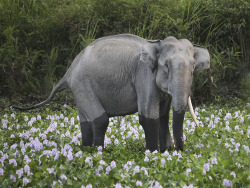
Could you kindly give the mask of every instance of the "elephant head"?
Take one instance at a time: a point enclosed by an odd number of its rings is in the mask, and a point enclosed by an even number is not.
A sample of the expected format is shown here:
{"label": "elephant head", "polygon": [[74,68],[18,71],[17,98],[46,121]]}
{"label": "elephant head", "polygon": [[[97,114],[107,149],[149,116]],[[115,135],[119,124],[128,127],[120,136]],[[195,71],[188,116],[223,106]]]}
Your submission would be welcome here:
{"label": "elephant head", "polygon": [[156,74],[156,83],[158,87],[163,92],[172,96],[173,112],[173,128],[175,144],[178,149],[183,149],[183,123],[185,111],[187,105],[190,98],[191,87],[194,73],[210,68],[210,57],[207,49],[202,47],[192,45],[192,43],[185,39],[178,40],[173,37],[168,37],[162,41],[159,40],[149,41],[144,45],[141,51],[141,55],[140,60],[148,65],[153,71],[157,71]]}

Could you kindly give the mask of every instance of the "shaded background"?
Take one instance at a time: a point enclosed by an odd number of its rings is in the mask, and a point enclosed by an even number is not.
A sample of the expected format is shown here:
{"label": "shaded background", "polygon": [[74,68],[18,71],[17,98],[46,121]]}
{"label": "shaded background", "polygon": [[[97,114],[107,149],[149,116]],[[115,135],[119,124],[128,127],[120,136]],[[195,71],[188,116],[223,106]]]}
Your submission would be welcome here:
{"label": "shaded background", "polygon": [[[236,98],[249,99],[250,76],[249,72],[250,68],[250,2],[245,0],[125,0],[13,0],[0,0],[0,108],[15,103],[33,103],[45,99],[49,94],[54,86],[64,74],[76,55],[95,39],[104,36],[123,33],[131,33],[149,39],[163,39],[168,36],[174,36],[178,38],[186,38],[195,44],[202,45],[209,49],[211,57],[211,70],[196,74],[193,85],[193,96],[195,104],[211,101],[220,102]],[[66,93],[57,96],[58,102],[63,96],[65,101]]]}

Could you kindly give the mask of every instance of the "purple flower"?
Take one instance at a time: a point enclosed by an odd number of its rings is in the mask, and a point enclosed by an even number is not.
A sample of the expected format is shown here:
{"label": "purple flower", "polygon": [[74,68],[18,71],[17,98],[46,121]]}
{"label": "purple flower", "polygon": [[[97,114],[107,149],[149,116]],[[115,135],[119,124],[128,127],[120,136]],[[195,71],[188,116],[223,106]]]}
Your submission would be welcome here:
{"label": "purple flower", "polygon": [[9,164],[14,164],[12,165],[17,166],[17,163],[15,159],[10,159],[9,162]]}
{"label": "purple flower", "polygon": [[232,181],[225,179],[223,179],[223,185],[225,185],[227,187],[231,187],[232,183]]}
{"label": "purple flower", "polygon": [[218,164],[217,159],[215,156],[212,160],[212,164]]}
{"label": "purple flower", "polygon": [[3,175],[4,173],[4,171],[1,167],[0,169],[0,175]]}
{"label": "purple flower", "polygon": [[75,155],[75,157],[79,157],[82,158],[82,151],[78,151]]}
{"label": "purple flower", "polygon": [[69,151],[67,157],[68,160],[72,160],[73,159],[73,155],[71,151]]}
{"label": "purple flower", "polygon": [[186,175],[188,176],[191,171],[191,169],[189,167],[186,171]]}
{"label": "purple flower", "polygon": [[111,168],[115,168],[116,167],[116,163],[117,162],[113,161],[111,163]]}
{"label": "purple flower", "polygon": [[10,150],[15,149],[17,148],[15,147],[19,146],[17,144],[13,144],[10,148]]}
{"label": "purple flower", "polygon": [[22,136],[24,139],[28,139],[29,137],[29,131],[27,131],[27,132],[22,134]]}
{"label": "purple flower", "polygon": [[28,176],[31,174],[30,169],[31,168],[27,165],[25,165],[24,170],[25,174],[26,172]]}
{"label": "purple flower", "polygon": [[232,117],[231,113],[227,113],[224,119],[224,120],[231,119],[232,119]]}
{"label": "purple flower", "polygon": [[23,179],[23,186],[28,184],[29,182],[29,178],[28,180],[25,176]]}
{"label": "purple flower", "polygon": [[30,158],[26,155],[25,154],[24,159],[28,165],[31,161]]}
{"label": "purple flower", "polygon": [[137,180],[136,185],[137,186],[141,186],[142,188],[143,183],[141,181]]}
{"label": "purple flower", "polygon": [[47,168],[47,170],[51,175],[52,173],[55,174],[54,169],[55,168]]}
{"label": "purple flower", "polygon": [[144,161],[147,162],[149,161],[149,159],[146,155]]}
{"label": "purple flower", "polygon": [[18,176],[19,179],[23,174],[24,172],[23,173],[23,168],[22,168],[18,170],[17,169],[16,173]]}
{"label": "purple flower", "polygon": [[63,174],[62,173],[60,177],[63,181],[63,179],[66,180],[67,180],[67,177]]}
{"label": "purple flower", "polygon": [[109,165],[106,169],[106,174],[109,174],[110,170],[111,172],[111,167]]}
{"label": "purple flower", "polygon": [[16,182],[16,176],[12,175],[10,175],[10,179],[14,182]]}
{"label": "purple flower", "polygon": [[230,174],[231,175],[235,178],[236,178],[236,174],[233,170]]}
{"label": "purple flower", "polygon": [[134,169],[134,174],[138,173],[140,171],[140,167],[137,165]]}
{"label": "purple flower", "polygon": [[85,160],[85,163],[90,164],[88,165],[92,167],[93,166],[93,162],[91,157],[87,157]]}
{"label": "purple flower", "polygon": [[115,186],[115,188],[123,188],[121,184],[119,183],[118,182]]}
{"label": "purple flower", "polygon": [[28,118],[25,114],[24,119],[26,121],[28,121]]}
{"label": "purple flower", "polygon": [[71,124],[72,126],[76,123],[74,123],[75,121],[74,117],[71,117]]}
{"label": "purple flower", "polygon": [[164,166],[166,162],[164,158],[162,158],[161,161],[162,166]]}
{"label": "purple flower", "polygon": [[207,174],[205,173],[208,172],[210,169],[210,163],[205,163],[203,167],[203,174]]}

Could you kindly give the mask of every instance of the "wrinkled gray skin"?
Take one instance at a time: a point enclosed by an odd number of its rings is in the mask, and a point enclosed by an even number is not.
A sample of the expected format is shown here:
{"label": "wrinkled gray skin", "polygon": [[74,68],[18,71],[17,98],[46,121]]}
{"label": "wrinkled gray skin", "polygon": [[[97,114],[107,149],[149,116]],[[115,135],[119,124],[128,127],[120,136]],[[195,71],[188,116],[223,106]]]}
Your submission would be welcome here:
{"label": "wrinkled gray skin", "polygon": [[169,130],[169,115],[171,100],[173,104],[173,133],[175,144],[177,150],[183,150],[183,121],[188,98],[190,94],[193,77],[193,73],[210,68],[210,58],[207,49],[201,47],[193,46],[188,40],[184,39],[178,40],[173,37],[168,37],[162,41],[159,40],[149,41],[134,35],[126,34],[122,34],[98,39],[83,50],[74,60],[72,64],[62,79],[56,86],[47,100],[37,105],[27,108],[18,108],[21,109],[30,109],[38,107],[50,101],[58,91],[68,88],[72,91],[77,105],[80,120],[82,136],[82,143],[85,147],[93,145],[98,146],[103,145],[106,130],[109,123],[109,117],[132,114],[138,111],[139,117],[139,121],[145,132],[146,144],[146,148],[152,151],[157,150],[164,151],[174,145]]}

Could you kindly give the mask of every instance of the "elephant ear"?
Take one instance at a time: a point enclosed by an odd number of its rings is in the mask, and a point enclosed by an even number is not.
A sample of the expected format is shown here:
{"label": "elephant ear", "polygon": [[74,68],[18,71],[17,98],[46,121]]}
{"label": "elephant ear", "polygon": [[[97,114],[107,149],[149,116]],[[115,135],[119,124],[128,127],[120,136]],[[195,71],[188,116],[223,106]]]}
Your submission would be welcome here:
{"label": "elephant ear", "polygon": [[157,66],[158,59],[157,57],[160,41],[161,40],[148,40],[142,47],[140,54],[140,61],[144,63],[151,68],[152,72],[154,72],[154,71]]}
{"label": "elephant ear", "polygon": [[194,54],[195,64],[195,68],[194,72],[199,72],[203,70],[211,68],[210,67],[210,57],[209,53],[207,49],[203,47],[197,46],[194,45]]}

